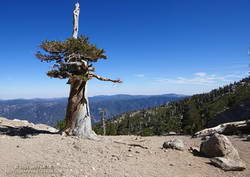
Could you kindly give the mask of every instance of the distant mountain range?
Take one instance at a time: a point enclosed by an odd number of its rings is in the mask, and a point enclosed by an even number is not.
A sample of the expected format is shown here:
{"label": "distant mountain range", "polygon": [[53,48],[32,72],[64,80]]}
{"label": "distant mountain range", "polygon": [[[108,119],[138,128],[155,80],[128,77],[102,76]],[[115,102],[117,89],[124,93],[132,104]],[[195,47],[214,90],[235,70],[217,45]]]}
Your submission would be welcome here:
{"label": "distant mountain range", "polygon": [[[0,100],[0,116],[5,117],[11,119],[16,119],[27,120],[34,123],[41,123],[53,126],[60,120],[64,119],[67,103],[67,98],[54,98],[50,99],[26,99],[4,100]],[[170,94],[160,95],[131,95],[121,94],[119,95],[113,95],[109,96],[105,95],[90,97],[90,109],[92,117],[93,122],[97,122],[100,120],[99,115],[99,108],[105,109],[107,112],[107,117],[109,118],[123,113],[132,111],[145,109],[157,106],[186,97],[185,95]]]}
{"label": "distant mountain range", "polygon": [[[178,133],[193,134],[198,131],[205,128],[228,122],[247,120],[250,122],[250,77],[247,77],[238,82],[237,82],[215,89],[208,93],[194,95],[190,97],[163,105],[144,110],[127,113],[118,116],[106,122],[107,135],[126,135],[130,134],[137,135],[163,135],[173,131]],[[95,131],[100,134],[103,132],[101,123],[97,123],[94,127]]]}

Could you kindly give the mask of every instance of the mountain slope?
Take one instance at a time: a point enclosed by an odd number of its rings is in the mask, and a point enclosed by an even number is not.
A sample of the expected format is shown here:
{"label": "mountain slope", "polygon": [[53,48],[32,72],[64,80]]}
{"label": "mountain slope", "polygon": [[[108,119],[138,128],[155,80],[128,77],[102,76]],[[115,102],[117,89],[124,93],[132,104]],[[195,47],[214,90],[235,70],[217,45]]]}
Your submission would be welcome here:
{"label": "mountain slope", "polygon": [[[250,77],[243,79],[242,80],[215,90],[205,94],[198,94],[188,98],[161,106],[145,110],[122,114],[107,122],[107,133],[113,135],[129,134],[146,135],[162,135],[172,131],[178,132],[179,133],[192,134],[204,128],[214,126],[225,122],[245,120],[250,118]],[[95,131],[98,133],[102,133],[102,128],[100,123],[95,125]]]}
{"label": "mountain slope", "polygon": [[[60,120],[64,119],[65,112],[67,104],[67,98],[59,98],[55,99],[35,99],[27,100],[23,99],[11,100],[0,100],[0,116],[6,117],[12,119],[24,119],[34,123],[40,123],[47,124],[52,126],[56,124]],[[139,109],[143,109],[164,104],[168,102],[183,98],[184,96],[180,95],[171,94],[151,96],[145,95],[120,95],[104,96],[100,96],[90,97],[90,109],[92,117],[94,122],[99,122],[99,108],[103,108],[107,110],[108,117],[114,116],[122,113]]]}

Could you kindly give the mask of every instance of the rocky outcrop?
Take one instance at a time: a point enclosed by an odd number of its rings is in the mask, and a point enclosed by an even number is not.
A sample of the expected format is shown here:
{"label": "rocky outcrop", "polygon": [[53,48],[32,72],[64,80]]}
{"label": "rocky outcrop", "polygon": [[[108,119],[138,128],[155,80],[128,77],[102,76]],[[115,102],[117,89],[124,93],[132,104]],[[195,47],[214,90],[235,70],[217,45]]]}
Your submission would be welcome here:
{"label": "rocky outcrop", "polygon": [[0,117],[0,134],[4,135],[15,136],[19,136],[23,138],[28,138],[34,136],[32,135],[45,134],[54,134],[58,133],[58,130],[54,128],[44,124],[37,124],[29,123],[28,121],[24,120],[17,120],[19,119],[10,120],[3,118]]}
{"label": "rocky outcrop", "polygon": [[207,140],[201,143],[200,149],[200,153],[207,157],[208,157],[212,158],[211,163],[216,166],[221,168],[226,171],[232,171],[243,170],[246,168],[244,162],[241,160],[238,152],[227,137],[216,133]]}
{"label": "rocky outcrop", "polygon": [[236,122],[231,122],[222,124],[212,128],[208,128],[200,131],[194,134],[194,137],[201,137],[210,136],[216,133],[224,134],[227,135],[231,135],[236,134],[240,132],[245,132],[245,129],[249,129],[250,128],[248,123],[245,121],[240,121]]}
{"label": "rocky outcrop", "polygon": [[172,139],[174,140],[165,141],[163,145],[163,149],[164,148],[168,149],[169,148],[183,151],[184,149],[184,144],[182,140],[178,139]]}

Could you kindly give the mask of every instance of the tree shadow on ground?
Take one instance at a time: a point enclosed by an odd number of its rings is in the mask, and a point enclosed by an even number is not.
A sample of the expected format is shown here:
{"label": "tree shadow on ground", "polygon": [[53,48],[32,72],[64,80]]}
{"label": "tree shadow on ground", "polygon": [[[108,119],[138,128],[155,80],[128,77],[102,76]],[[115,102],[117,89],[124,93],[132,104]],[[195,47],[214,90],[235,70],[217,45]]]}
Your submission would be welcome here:
{"label": "tree shadow on ground", "polygon": [[44,130],[40,130],[30,127],[27,126],[15,127],[8,126],[4,125],[6,126],[1,126],[0,129],[0,135],[17,136],[21,137],[22,138],[30,138],[31,136],[35,136],[41,134],[58,134],[58,132],[52,132]]}

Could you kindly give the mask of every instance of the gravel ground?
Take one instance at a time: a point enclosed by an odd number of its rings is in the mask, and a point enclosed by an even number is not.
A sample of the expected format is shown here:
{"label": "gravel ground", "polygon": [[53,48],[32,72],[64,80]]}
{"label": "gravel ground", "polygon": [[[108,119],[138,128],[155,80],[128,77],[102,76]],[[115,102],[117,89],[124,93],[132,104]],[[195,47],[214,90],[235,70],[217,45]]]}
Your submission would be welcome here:
{"label": "gravel ground", "polygon": [[[101,141],[94,141],[82,139],[75,137],[64,137],[58,134],[50,134],[46,131],[54,131],[54,129],[45,125],[35,125],[21,121],[11,121],[0,117],[0,176],[3,177],[93,177],[185,177],[250,177],[250,142],[236,136],[228,137],[232,142],[238,151],[242,159],[247,165],[247,169],[241,172],[226,172],[209,164],[209,159],[195,156],[187,150],[191,147],[199,147],[201,140],[192,138],[188,136],[159,136],[149,137],[127,136],[112,136],[100,137]],[[185,151],[171,150],[166,150],[161,148],[164,141],[174,138],[178,138],[184,141],[185,147]],[[30,133],[28,128],[28,132],[32,135],[19,135],[20,131],[19,126],[28,126],[34,128],[34,132]],[[141,146],[132,146],[135,144]]]}

